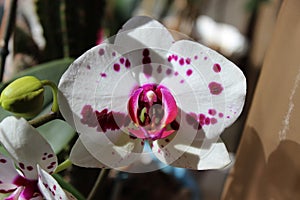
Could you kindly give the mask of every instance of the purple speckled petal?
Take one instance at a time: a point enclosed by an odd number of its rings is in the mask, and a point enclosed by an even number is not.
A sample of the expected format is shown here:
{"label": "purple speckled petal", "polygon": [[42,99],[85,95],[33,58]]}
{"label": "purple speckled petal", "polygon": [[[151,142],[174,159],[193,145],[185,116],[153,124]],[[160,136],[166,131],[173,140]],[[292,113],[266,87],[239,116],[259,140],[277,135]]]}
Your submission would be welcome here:
{"label": "purple speckled petal", "polygon": [[178,107],[187,114],[195,114],[199,123],[203,125],[203,129],[207,137],[213,138],[219,135],[223,130],[234,122],[240,114],[243,108],[246,91],[246,81],[244,75],[238,67],[218,53],[195,42],[185,40],[181,40],[174,43],[170,49],[168,60],[173,67],[175,72],[174,76],[167,78],[162,81],[162,84],[174,92],[174,96],[177,102]]}
{"label": "purple speckled petal", "polygon": [[180,139],[180,141],[173,136],[174,137],[168,137],[161,140],[154,141],[152,144],[152,150],[158,159],[164,163],[176,167],[187,168],[197,170],[220,169],[228,165],[231,161],[228,153],[224,143],[216,138],[208,139],[201,138],[197,139],[197,137],[191,142],[183,138]]}
{"label": "purple speckled petal", "polygon": [[57,163],[57,159],[49,143],[24,119],[22,118],[18,119],[12,116],[6,118],[1,122],[0,127],[0,141],[15,161],[17,165],[24,174],[26,178],[31,179],[37,179],[37,175],[36,164],[38,164],[42,167],[49,172],[53,172],[56,167]]}
{"label": "purple speckled petal", "polygon": [[60,110],[66,121],[76,129],[79,133],[86,134],[87,131],[78,130],[77,124],[79,127],[81,123],[83,109],[88,105],[96,109],[100,112],[106,108],[108,112],[112,111],[121,113],[125,115],[127,114],[127,101],[133,89],[138,85],[137,80],[133,77],[128,68],[126,68],[125,63],[121,65],[120,58],[122,57],[118,52],[118,48],[113,45],[105,43],[92,48],[80,57],[70,66],[61,79],[58,87],[60,92],[59,93],[58,98],[60,106]]}
{"label": "purple speckled petal", "polygon": [[44,170],[41,167],[37,166],[39,177],[38,182],[38,186],[41,192],[45,199],[50,200],[66,200],[70,199],[54,178]]}
{"label": "purple speckled petal", "polygon": [[12,160],[0,154],[0,193],[3,193],[10,192],[16,189],[17,188],[16,185],[13,184],[14,179],[19,175],[15,168],[14,164]]}

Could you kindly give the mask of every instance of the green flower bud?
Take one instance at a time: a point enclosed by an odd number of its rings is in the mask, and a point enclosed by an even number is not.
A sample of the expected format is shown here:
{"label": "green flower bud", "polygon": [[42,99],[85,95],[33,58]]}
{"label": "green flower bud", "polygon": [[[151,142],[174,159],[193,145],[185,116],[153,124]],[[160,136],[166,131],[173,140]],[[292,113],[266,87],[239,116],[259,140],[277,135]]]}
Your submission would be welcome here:
{"label": "green flower bud", "polygon": [[16,80],[11,83],[2,91],[0,99],[1,106],[6,110],[11,112],[21,117],[29,118],[33,117],[38,114],[42,110],[44,99],[44,90],[43,85],[40,80],[32,76],[26,76]]}

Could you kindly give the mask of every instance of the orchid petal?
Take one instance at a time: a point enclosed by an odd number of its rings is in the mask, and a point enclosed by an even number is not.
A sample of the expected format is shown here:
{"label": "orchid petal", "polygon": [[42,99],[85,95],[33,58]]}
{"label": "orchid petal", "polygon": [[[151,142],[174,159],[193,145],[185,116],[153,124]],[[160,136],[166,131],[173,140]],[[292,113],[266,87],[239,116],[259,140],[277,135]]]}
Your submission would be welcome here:
{"label": "orchid petal", "polygon": [[163,88],[160,89],[162,96],[162,102],[164,109],[164,115],[162,121],[163,128],[165,125],[170,124],[176,117],[178,110],[175,99],[169,91]]}
{"label": "orchid petal", "polygon": [[61,112],[68,123],[80,133],[77,129],[75,121],[78,119],[82,118],[82,113],[85,106],[89,105],[94,108],[95,108],[100,112],[106,109],[109,111],[114,110],[112,111],[127,115],[127,101],[131,93],[138,83],[131,75],[130,70],[125,65],[125,59],[122,65],[119,59],[124,58],[118,53],[119,49],[112,45],[104,43],[95,47],[88,51],[75,61],[68,69],[62,77],[58,86],[60,91],[58,96]]}
{"label": "orchid petal", "polygon": [[14,179],[19,175],[16,169],[12,160],[0,154],[0,193],[5,193],[5,191],[10,192],[13,190],[14,190],[18,187],[17,186],[13,184]]}
{"label": "orchid petal", "polygon": [[140,89],[135,90],[131,97],[130,98],[128,102],[128,111],[130,115],[131,118],[135,124],[138,124],[139,120],[139,116],[137,114],[138,112],[137,111],[138,109],[139,97],[143,90],[142,88],[138,88]]}
{"label": "orchid petal", "polygon": [[246,90],[246,81],[244,76],[240,69],[224,57],[216,52],[210,49],[192,41],[182,40],[174,43],[170,49],[170,56],[176,56],[178,57],[177,61],[173,59],[169,59],[171,63],[178,75],[163,80],[161,84],[174,91],[174,97],[178,102],[178,107],[184,112],[188,114],[193,113],[197,115],[201,115],[208,119],[206,125],[203,129],[207,137],[213,138],[219,135],[223,130],[234,122],[241,113],[244,101]]}
{"label": "orchid petal", "polygon": [[[198,170],[221,169],[228,165],[231,161],[228,153],[226,148],[224,144],[221,140],[217,140],[217,138],[208,139],[194,140],[192,144],[182,142],[178,144],[173,145],[169,145],[165,140],[158,140],[153,143],[153,151],[159,160],[166,164],[171,165],[175,167],[188,168]],[[172,142],[172,139],[169,140]]]}
{"label": "orchid petal", "polygon": [[6,198],[4,199],[7,200],[21,200],[20,195],[24,188],[22,187],[18,187],[15,191]]}
{"label": "orchid petal", "polygon": [[67,200],[69,199],[67,195],[54,178],[39,166],[37,166],[37,168],[39,176],[38,182],[38,186],[41,192],[45,199],[50,200],[58,200],[60,199]]}
{"label": "orchid petal", "polygon": [[174,40],[172,36],[168,30],[162,24],[155,20],[149,17],[143,16],[136,16],[138,17],[133,17],[125,23],[118,33],[115,39],[115,45],[124,47],[128,48],[126,52],[147,47],[153,48],[164,49],[168,49],[171,45]]}
{"label": "orchid petal", "polygon": [[89,132],[89,134],[80,134],[80,139],[82,143],[86,148],[89,153],[101,163],[106,166],[110,168],[117,168],[127,166],[134,162],[135,160],[139,158],[142,151],[143,147],[141,140],[137,138],[134,138],[123,132],[120,130],[118,131],[108,131],[104,134],[96,132]]}
{"label": "orchid petal", "polygon": [[180,125],[179,129],[173,134],[165,138],[153,141],[151,145],[154,155],[163,163],[174,166],[179,167],[195,169],[201,170],[208,169],[218,169],[223,167],[230,162],[228,153],[224,144],[219,141],[219,137],[212,138],[210,139],[206,138],[204,131],[200,129],[190,122],[186,120],[187,114],[181,112],[181,118],[177,118],[176,121],[178,121]]}
{"label": "orchid petal", "polygon": [[72,164],[83,167],[96,168],[104,168],[106,167],[103,163],[99,162],[96,158],[91,155],[86,148],[82,143],[80,139],[78,139],[74,145],[71,151],[69,160],[70,159],[72,163]]}
{"label": "orchid petal", "polygon": [[49,172],[53,172],[56,167],[57,163],[57,159],[49,143],[40,135],[38,131],[31,126],[29,124],[26,120],[22,118],[18,119],[12,116],[5,118],[1,123],[0,128],[0,140],[3,145],[10,154],[15,161],[16,161],[17,165],[24,174],[27,179],[37,179],[37,175],[36,164],[38,164],[42,167]]}
{"label": "orchid petal", "polygon": [[37,187],[36,183],[33,185],[24,186],[22,192],[20,193],[19,200],[29,200],[27,199],[34,200],[41,200],[43,199],[40,193],[39,194],[39,189]]}

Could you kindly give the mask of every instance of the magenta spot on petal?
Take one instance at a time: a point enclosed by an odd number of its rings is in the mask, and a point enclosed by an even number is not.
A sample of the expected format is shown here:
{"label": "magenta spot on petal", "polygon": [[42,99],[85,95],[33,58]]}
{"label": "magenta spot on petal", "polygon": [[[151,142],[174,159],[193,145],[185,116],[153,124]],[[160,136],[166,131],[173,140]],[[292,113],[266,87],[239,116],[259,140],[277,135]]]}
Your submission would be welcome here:
{"label": "magenta spot on petal", "polygon": [[150,78],[152,74],[152,66],[150,65],[144,65],[143,70],[144,73],[147,78]]}
{"label": "magenta spot on petal", "polygon": [[0,159],[0,163],[6,163],[7,162],[6,159]]}
{"label": "magenta spot on petal", "polygon": [[51,169],[55,167],[53,165],[49,165],[48,167],[47,165],[47,169]]}
{"label": "magenta spot on petal", "polygon": [[212,125],[216,124],[217,123],[217,119],[215,118],[211,118],[210,121]]}
{"label": "magenta spot on petal", "polygon": [[184,59],[182,58],[180,58],[179,63],[182,67],[184,64]]}
{"label": "magenta spot on petal", "polygon": [[141,141],[141,145],[144,146],[144,141]]}
{"label": "magenta spot on petal", "polygon": [[114,52],[112,52],[112,56],[116,56],[116,53]]}
{"label": "magenta spot on petal", "polygon": [[131,64],[129,60],[127,58],[125,62],[125,67],[128,68],[132,65]]}
{"label": "magenta spot on petal", "polygon": [[189,64],[191,63],[191,59],[190,58],[186,58],[186,64],[190,65]]}
{"label": "magenta spot on petal", "polygon": [[173,57],[176,62],[178,60],[178,56],[176,55],[173,56]]}
{"label": "magenta spot on petal", "polygon": [[142,61],[143,64],[147,64],[151,63],[151,58],[149,57],[144,57]]}
{"label": "magenta spot on petal", "polygon": [[223,118],[224,114],[223,113],[219,113],[218,116],[221,118]]}
{"label": "magenta spot on petal", "polygon": [[221,70],[221,66],[220,65],[216,63],[216,64],[213,65],[213,70],[217,73],[219,73]]}
{"label": "magenta spot on petal", "polygon": [[162,71],[162,66],[160,64],[157,69],[157,73],[159,73],[159,75]]}
{"label": "magenta spot on petal", "polygon": [[46,157],[42,157],[42,160],[46,160]]}
{"label": "magenta spot on petal", "polygon": [[216,115],[216,110],[214,109],[210,109],[209,108],[208,113],[213,116]]}
{"label": "magenta spot on petal", "polygon": [[189,76],[193,73],[192,69],[188,69],[186,72],[186,75]]}
{"label": "magenta spot on petal", "polygon": [[173,56],[169,55],[168,58],[168,62],[171,62],[173,58]]}
{"label": "magenta spot on petal", "polygon": [[45,156],[49,153],[46,152],[42,155],[46,155]]}
{"label": "magenta spot on petal", "polygon": [[106,73],[100,73],[100,76],[103,77],[107,77]]}
{"label": "magenta spot on petal", "polygon": [[25,169],[25,165],[23,163],[19,163],[19,167],[24,170]]}
{"label": "magenta spot on petal", "polygon": [[57,189],[56,185],[53,185],[53,190],[56,190]]}
{"label": "magenta spot on petal", "polygon": [[197,54],[196,56],[195,54],[194,59],[197,60],[198,58]]}
{"label": "magenta spot on petal", "polygon": [[33,167],[32,166],[28,166],[27,169],[28,171],[32,171],[33,169]]}
{"label": "magenta spot on petal", "polygon": [[204,114],[200,114],[199,116],[199,120],[202,121],[204,121],[206,117]]}
{"label": "magenta spot on petal", "polygon": [[116,72],[120,71],[120,65],[117,63],[115,63],[113,67]]}
{"label": "magenta spot on petal", "polygon": [[99,132],[105,132],[108,130],[115,130],[120,129],[120,126],[126,126],[130,123],[130,119],[129,121],[127,120],[128,116],[122,113],[114,112],[112,111],[108,112],[108,109],[104,109],[101,111],[93,110],[93,108],[89,105],[85,105],[82,109],[81,113],[82,117],[80,121],[82,122],[80,123],[87,125],[87,126],[97,128],[98,133]]}
{"label": "magenta spot on petal", "polygon": [[100,56],[104,55],[105,52],[103,48],[100,48],[98,53],[99,53]]}
{"label": "magenta spot on petal", "polygon": [[223,90],[223,89],[222,85],[216,82],[210,82],[208,86],[210,90],[210,93],[214,95],[219,95]]}
{"label": "magenta spot on petal", "polygon": [[86,67],[89,71],[91,69],[90,65],[87,65]]}
{"label": "magenta spot on petal", "polygon": [[225,117],[229,119],[231,117],[229,116]]}
{"label": "magenta spot on petal", "polygon": [[98,124],[97,118],[95,113],[94,112],[93,107],[92,109],[91,105],[85,105],[82,109],[81,114],[82,116],[81,123],[88,125],[90,127],[96,127]]}
{"label": "magenta spot on petal", "polygon": [[206,56],[205,55],[204,60],[207,60],[209,58]]}
{"label": "magenta spot on petal", "polygon": [[143,55],[144,57],[148,57],[150,53],[148,49],[144,49],[143,51]]}
{"label": "magenta spot on petal", "polygon": [[120,63],[123,64],[124,64],[125,60],[123,57],[121,58],[120,59]]}
{"label": "magenta spot on petal", "polygon": [[207,117],[205,120],[205,124],[208,125],[210,124],[210,118]]}
{"label": "magenta spot on petal", "polygon": [[51,158],[55,156],[52,154],[50,154],[46,157]]}
{"label": "magenta spot on petal", "polygon": [[181,80],[180,81],[181,84],[184,83],[184,80],[183,79]]}
{"label": "magenta spot on petal", "polygon": [[170,75],[172,73],[172,69],[168,68],[166,71],[166,75]]}
{"label": "magenta spot on petal", "polygon": [[179,73],[177,71],[173,74],[176,76],[178,76]]}

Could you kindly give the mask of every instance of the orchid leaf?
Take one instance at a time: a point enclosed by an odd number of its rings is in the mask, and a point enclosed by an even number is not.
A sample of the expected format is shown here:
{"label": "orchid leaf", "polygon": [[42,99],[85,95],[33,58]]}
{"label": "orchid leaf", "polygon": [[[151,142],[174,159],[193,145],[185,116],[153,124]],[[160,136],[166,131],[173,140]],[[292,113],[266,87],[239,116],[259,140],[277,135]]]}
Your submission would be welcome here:
{"label": "orchid leaf", "polygon": [[58,154],[69,142],[75,135],[75,131],[65,122],[60,120],[55,120],[41,126],[37,128],[39,132],[43,135],[50,144],[52,147],[55,153]]}

